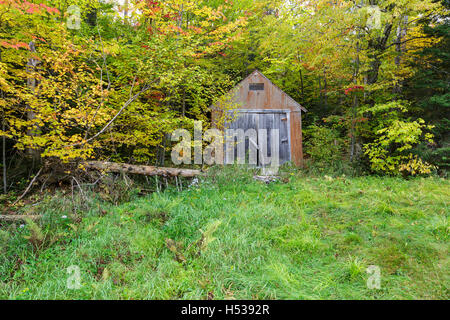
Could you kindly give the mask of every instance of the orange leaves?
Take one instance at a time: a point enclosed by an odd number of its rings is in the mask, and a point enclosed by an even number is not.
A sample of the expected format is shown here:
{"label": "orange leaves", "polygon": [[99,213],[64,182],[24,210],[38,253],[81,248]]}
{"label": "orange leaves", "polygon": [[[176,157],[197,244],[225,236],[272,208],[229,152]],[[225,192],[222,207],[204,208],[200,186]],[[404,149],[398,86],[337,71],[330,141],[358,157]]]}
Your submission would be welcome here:
{"label": "orange leaves", "polygon": [[165,28],[170,32],[171,31],[177,33],[179,33],[183,35],[187,35],[187,34],[181,27],[174,25],[169,25]]}
{"label": "orange leaves", "polygon": [[31,38],[35,40],[38,40],[44,43],[48,43],[47,42],[44,38],[35,36],[36,35],[31,35]]}
{"label": "orange leaves", "polygon": [[153,17],[157,15],[161,10],[158,6],[157,8],[150,8],[145,10],[146,14],[151,17]]}
{"label": "orange leaves", "polygon": [[146,1],[140,1],[140,3],[139,7],[145,15],[152,18],[157,17],[159,13],[160,14],[162,13],[162,9],[158,2],[159,1],[144,0]]}
{"label": "orange leaves", "polygon": [[32,14],[42,14],[46,13],[51,14],[60,14],[60,11],[56,8],[48,6],[47,5],[42,3],[40,4],[31,3],[31,2],[24,0],[25,1],[19,0],[0,0],[0,5],[10,5],[15,8],[20,10],[25,13]]}
{"label": "orange leaves", "polygon": [[55,13],[56,14],[60,14],[60,12],[57,8],[51,7],[48,6],[44,4],[41,4],[39,5],[47,11],[47,13],[51,14]]}
{"label": "orange leaves", "polygon": [[197,34],[201,34],[203,31],[203,29],[195,26],[190,26],[187,28],[193,31]]}
{"label": "orange leaves", "polygon": [[316,67],[305,62],[303,64],[302,62],[302,67],[307,70],[310,71],[315,71],[316,69]]}
{"label": "orange leaves", "polygon": [[19,42],[16,44],[12,46],[17,49],[22,48],[24,48],[28,50],[30,49],[28,44],[23,42]]}
{"label": "orange leaves", "polygon": [[1,46],[5,48],[12,48],[17,50],[21,48],[28,50],[30,49],[28,44],[23,42],[19,42],[13,43],[8,42],[5,40],[0,40],[0,46]]}
{"label": "orange leaves", "polygon": [[215,41],[217,42],[210,43],[209,46],[216,46],[220,47],[224,46],[224,43],[220,41]]}

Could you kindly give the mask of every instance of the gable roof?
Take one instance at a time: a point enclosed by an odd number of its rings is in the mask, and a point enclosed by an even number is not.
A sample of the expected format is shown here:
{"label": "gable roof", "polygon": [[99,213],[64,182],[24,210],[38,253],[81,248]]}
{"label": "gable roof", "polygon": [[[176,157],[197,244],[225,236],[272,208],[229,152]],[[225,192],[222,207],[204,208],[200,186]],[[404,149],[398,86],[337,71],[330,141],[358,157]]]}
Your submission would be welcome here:
{"label": "gable roof", "polygon": [[305,108],[301,105],[294,99],[281,89],[268,78],[261,72],[257,69],[254,71],[237,85],[239,86],[245,81],[254,75],[257,74],[261,75],[264,78],[273,86],[287,96],[288,100],[290,100],[293,104],[296,107],[300,110],[306,113],[307,112],[308,112],[306,108]]}
{"label": "gable roof", "polygon": [[[291,101],[291,102],[299,111],[308,112],[307,109],[302,106],[295,100],[276,85],[268,78],[258,70],[255,70],[249,75],[244,79],[229,92],[226,94],[229,94],[236,88],[240,87],[243,83],[256,74],[260,75],[269,82],[269,83],[283,94],[286,95],[287,99]],[[210,106],[213,108],[214,106],[215,105]]]}

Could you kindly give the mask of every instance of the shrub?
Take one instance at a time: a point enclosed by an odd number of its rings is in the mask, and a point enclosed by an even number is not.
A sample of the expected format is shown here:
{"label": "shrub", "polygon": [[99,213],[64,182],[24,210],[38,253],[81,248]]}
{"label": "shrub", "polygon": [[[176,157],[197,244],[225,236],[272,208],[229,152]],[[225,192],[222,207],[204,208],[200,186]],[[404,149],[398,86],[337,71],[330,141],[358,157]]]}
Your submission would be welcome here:
{"label": "shrub", "polygon": [[441,173],[445,175],[449,171],[450,167],[450,125],[450,121],[447,119],[443,119],[441,123],[437,123],[435,128],[432,131],[435,136],[436,143],[430,148],[429,144],[424,142],[414,148],[413,153],[418,155],[421,159],[438,167]]}
{"label": "shrub", "polygon": [[328,128],[323,126],[312,125],[305,130],[305,134],[307,138],[305,145],[306,147],[306,152],[311,158],[315,167],[324,169],[332,167],[333,168],[337,167],[343,158],[344,143],[337,130]]}
{"label": "shrub", "polygon": [[364,145],[364,150],[369,159],[372,171],[396,175],[402,174],[405,176],[409,175],[430,174],[434,167],[417,156],[412,155],[412,149],[422,142],[433,143],[433,135],[428,131],[432,129],[432,126],[426,125],[424,120],[420,118],[414,121],[408,119],[404,119],[401,115],[408,111],[405,105],[402,101],[395,101],[390,103],[377,105],[365,111],[372,113],[374,125],[372,129],[374,133],[374,141]]}

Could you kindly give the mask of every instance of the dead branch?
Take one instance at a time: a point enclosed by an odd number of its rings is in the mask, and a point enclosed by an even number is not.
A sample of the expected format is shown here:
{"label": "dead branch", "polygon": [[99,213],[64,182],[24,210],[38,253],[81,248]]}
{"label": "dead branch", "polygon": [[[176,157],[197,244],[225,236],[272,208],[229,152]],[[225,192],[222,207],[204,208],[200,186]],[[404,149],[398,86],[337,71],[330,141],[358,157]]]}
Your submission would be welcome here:
{"label": "dead branch", "polygon": [[42,216],[38,215],[0,215],[0,221],[24,221],[28,219],[33,220],[38,220],[42,218]]}
{"label": "dead branch", "polygon": [[21,196],[17,199],[16,200],[13,204],[13,206],[18,202],[23,199],[23,198],[29,191],[36,180],[38,176],[39,176],[43,169],[42,167],[41,167],[37,174],[34,177],[26,189]]}
{"label": "dead branch", "polygon": [[178,177],[177,176],[190,178],[204,174],[199,170],[186,169],[174,168],[169,168],[150,166],[136,165],[132,165],[128,164],[107,162],[95,161],[90,161],[84,164],[86,168],[91,169],[110,172],[120,173],[124,172],[125,173],[136,174],[148,176]]}

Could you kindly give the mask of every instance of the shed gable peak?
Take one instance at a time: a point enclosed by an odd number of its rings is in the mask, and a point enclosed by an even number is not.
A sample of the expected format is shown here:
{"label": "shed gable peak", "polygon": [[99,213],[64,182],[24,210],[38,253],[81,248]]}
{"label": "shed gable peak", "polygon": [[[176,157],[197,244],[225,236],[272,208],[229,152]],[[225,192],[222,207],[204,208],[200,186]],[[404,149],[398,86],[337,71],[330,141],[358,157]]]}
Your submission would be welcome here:
{"label": "shed gable peak", "polygon": [[306,109],[302,106],[294,99],[276,85],[268,78],[261,72],[259,70],[255,70],[237,85],[237,87],[242,86],[246,81],[251,82],[251,78],[256,75],[260,75],[262,77],[268,82],[270,86],[272,86],[278,90],[288,98],[293,104],[296,107],[300,110],[307,113],[307,109]]}

